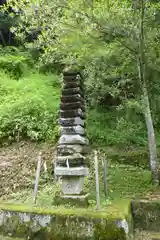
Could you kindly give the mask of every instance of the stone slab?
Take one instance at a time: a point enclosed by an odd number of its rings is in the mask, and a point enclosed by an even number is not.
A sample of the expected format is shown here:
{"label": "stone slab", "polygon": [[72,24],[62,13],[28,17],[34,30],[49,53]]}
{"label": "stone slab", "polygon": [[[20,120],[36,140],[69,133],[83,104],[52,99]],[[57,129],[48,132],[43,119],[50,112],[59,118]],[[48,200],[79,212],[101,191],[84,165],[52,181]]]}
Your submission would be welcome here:
{"label": "stone slab", "polygon": [[81,79],[82,81],[82,77],[80,73],[81,72],[75,72],[77,73],[71,72],[64,72],[63,74],[63,78],[66,79],[70,79],[74,80],[77,79]]}
{"label": "stone slab", "polygon": [[83,192],[84,184],[84,178],[83,176],[77,177],[79,176],[74,177],[76,176],[71,176],[65,177],[63,176],[61,180],[61,184],[60,188],[63,195],[68,195],[72,194],[77,195],[81,194]]}
{"label": "stone slab", "polygon": [[[102,210],[103,211],[98,211],[93,208],[83,208],[88,206],[88,195],[84,194],[80,196],[60,196],[56,195],[57,205],[64,204],[71,206],[76,206],[79,208],[73,207],[75,208],[55,207],[48,208],[36,207],[32,207],[28,205],[23,204],[19,205],[6,203],[1,203],[0,210],[0,223],[1,235],[3,236],[7,235],[12,236],[13,239],[16,238],[44,240],[51,239],[80,240],[99,239],[103,240],[120,239],[128,239],[127,233],[123,227],[119,223],[117,227],[117,221],[124,221],[126,213],[126,205],[125,208],[125,212],[123,212],[123,207],[120,212],[116,206],[107,205],[107,208]],[[80,210],[79,207],[83,207]]]}
{"label": "stone slab", "polygon": [[64,79],[62,84],[62,88],[67,85],[69,84],[70,85],[72,83],[76,83],[78,87],[79,86],[80,88],[80,86],[84,86],[83,85],[82,81],[78,79],[73,80],[71,79],[72,80],[67,79],[69,80]]}
{"label": "stone slab", "polygon": [[58,143],[59,144],[74,144],[87,145],[89,144],[89,140],[86,138],[78,134],[76,135],[62,135],[59,140]]}
{"label": "stone slab", "polygon": [[74,76],[69,75],[68,76],[64,76],[64,79],[63,77],[64,82],[77,82],[81,84],[83,84],[81,77],[77,76],[79,75],[76,76],[72,75]]}
{"label": "stone slab", "polygon": [[85,159],[85,155],[84,157],[83,155],[79,153],[75,153],[75,154],[63,156],[58,155],[56,159],[56,161],[58,164],[63,163],[64,163],[66,167],[68,164],[70,168],[70,164],[74,162],[75,162],[75,164],[79,162],[82,162],[83,163]]}
{"label": "stone slab", "polygon": [[[160,232],[156,232],[144,231],[140,231],[137,229],[135,229],[134,234],[134,239],[137,240],[160,240]],[[159,230],[158,228],[157,230]]]}
{"label": "stone slab", "polygon": [[84,127],[83,127],[79,125],[71,127],[60,127],[60,135],[66,134],[64,135],[73,134],[85,135],[85,131]]}
{"label": "stone slab", "polygon": [[73,110],[60,110],[60,117],[63,118],[67,118],[78,117],[78,116],[82,118],[83,120],[85,117],[85,113],[80,109],[77,109]]}
{"label": "stone slab", "polygon": [[73,88],[82,87],[82,84],[75,82],[71,82],[73,81],[69,82],[64,82],[62,85],[63,90],[64,89],[68,89]]}
{"label": "stone slab", "polygon": [[[71,167],[85,166],[89,166],[89,159],[87,163],[87,159],[77,158],[79,159],[72,159],[68,160],[70,168]],[[66,159],[60,156],[58,160],[57,158],[57,166],[67,167],[65,166],[67,166],[66,161]]]}
{"label": "stone slab", "polygon": [[85,107],[83,103],[81,102],[70,102],[68,103],[61,103],[60,106],[61,110],[67,110],[82,109],[84,111],[85,111]]}
{"label": "stone slab", "polygon": [[70,154],[68,155],[72,154],[70,155],[77,153],[87,154],[90,153],[91,149],[90,146],[80,145],[58,145],[57,150],[57,154],[60,155],[66,155]]}
{"label": "stone slab", "polygon": [[77,70],[73,70],[73,69],[68,68],[63,70],[63,74],[64,78],[66,76],[77,76],[77,75],[81,76],[81,72]]}
{"label": "stone slab", "polygon": [[84,100],[80,94],[76,94],[72,95],[64,96],[62,94],[61,100],[62,104],[64,102],[65,103],[76,102],[81,101],[83,105],[84,104],[85,104]]}
{"label": "stone slab", "polygon": [[83,92],[83,88],[81,87],[76,87],[78,88],[74,88],[62,89],[62,95],[66,95],[79,94],[82,96],[84,96]]}
{"label": "stone slab", "polygon": [[72,206],[79,207],[83,207],[81,208],[87,207],[89,206],[89,202],[88,200],[89,194],[85,194],[81,195],[78,195],[80,196],[76,195],[75,196],[73,195],[64,195],[56,196],[54,200],[54,203],[57,205],[68,205],[68,204]]}
{"label": "stone slab", "polygon": [[80,154],[74,154],[70,155],[62,156],[58,155],[56,159],[56,165],[58,166],[69,167],[67,166],[72,167],[87,166],[89,166],[89,158],[86,157]]}
{"label": "stone slab", "polygon": [[133,200],[131,203],[131,207],[133,216],[134,228],[140,229],[145,231],[149,231],[156,232],[160,225],[160,200],[149,200],[141,199],[139,200]]}
{"label": "stone slab", "polygon": [[59,124],[62,126],[74,126],[79,125],[84,126],[85,124],[85,123],[84,119],[79,118],[81,117],[76,117],[74,118],[60,118],[59,120]]}
{"label": "stone slab", "polygon": [[55,175],[60,176],[88,176],[89,172],[89,169],[82,166],[83,167],[70,167],[72,168],[62,167],[56,166],[55,171]]}

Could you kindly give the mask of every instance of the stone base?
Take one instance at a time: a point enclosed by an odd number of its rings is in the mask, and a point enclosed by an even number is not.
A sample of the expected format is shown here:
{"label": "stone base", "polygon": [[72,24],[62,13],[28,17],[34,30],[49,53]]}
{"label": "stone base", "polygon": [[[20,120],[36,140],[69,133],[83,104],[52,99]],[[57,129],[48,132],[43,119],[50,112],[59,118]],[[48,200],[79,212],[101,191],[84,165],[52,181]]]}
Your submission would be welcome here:
{"label": "stone base", "polygon": [[67,204],[72,206],[81,207],[87,207],[89,206],[88,197],[90,195],[86,194],[82,194],[84,195],[63,195],[55,196],[54,200],[54,204],[57,205],[67,205]]}
{"label": "stone base", "polygon": [[63,195],[75,195],[79,196],[83,192],[84,184],[84,177],[82,176],[63,176],[62,178],[62,182],[60,187],[61,189],[61,193],[62,191]]}
{"label": "stone base", "polygon": [[[62,207],[56,208],[49,208],[45,209],[23,205],[9,204],[10,203],[4,204],[0,205],[0,239],[3,240],[6,238],[1,235],[7,235],[12,236],[12,240],[19,239],[49,240],[65,240],[99,240],[97,239],[106,240],[127,240],[128,238],[127,234],[121,223],[125,221],[125,216],[130,219],[129,204],[128,202],[127,206],[128,212],[126,212],[126,206],[119,211],[117,206],[109,206],[108,204],[107,210],[101,211],[97,211],[93,209],[80,209],[76,208],[64,209]],[[138,240],[138,237],[134,239]],[[117,221],[119,223],[117,226]],[[147,238],[142,239],[147,240]]]}

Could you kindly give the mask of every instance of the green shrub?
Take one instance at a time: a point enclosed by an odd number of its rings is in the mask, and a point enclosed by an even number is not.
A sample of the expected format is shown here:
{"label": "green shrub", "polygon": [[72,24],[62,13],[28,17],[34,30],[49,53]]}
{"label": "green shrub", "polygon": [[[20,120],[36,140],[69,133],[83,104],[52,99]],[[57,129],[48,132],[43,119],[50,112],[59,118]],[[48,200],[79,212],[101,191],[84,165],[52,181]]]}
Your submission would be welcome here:
{"label": "green shrub", "polygon": [[87,133],[90,140],[90,143],[96,146],[101,145],[101,146],[114,145],[133,145],[133,144],[145,146],[147,142],[147,135],[144,123],[139,120],[135,121],[124,119],[126,118],[117,114],[119,113],[115,110],[111,111],[104,109],[93,109],[88,111],[87,118]]}
{"label": "green shrub", "polygon": [[[60,91],[59,78],[57,75],[49,74],[47,75],[35,73],[23,78],[16,80],[9,77],[6,74],[0,73],[0,140],[7,138],[15,140],[20,137],[33,139],[34,140],[41,140],[45,141],[50,139],[55,140],[58,136],[58,119],[59,103]],[[137,117],[137,118],[128,119],[123,116],[126,114],[120,114],[115,110],[113,111],[100,108],[98,110],[96,109],[88,109],[87,118],[87,132],[91,145],[100,146],[118,145],[125,146],[131,145],[146,146],[147,144],[147,136],[145,124]],[[158,136],[157,146],[160,146],[160,136]]]}
{"label": "green shrub", "polygon": [[15,47],[8,47],[4,48],[0,48],[0,70],[4,71],[12,77],[18,79],[24,75],[24,73],[28,72],[28,68],[32,66],[33,64],[31,57],[28,53],[22,50]]}
{"label": "green shrub", "polygon": [[26,78],[22,79],[18,81],[10,78],[6,75],[1,73],[0,76],[0,139],[7,138],[14,138],[21,136],[36,140],[44,140],[52,138],[53,140],[57,135],[57,122],[59,103],[59,99],[60,89],[57,84],[59,80],[57,76],[53,75],[49,75],[33,74]]}

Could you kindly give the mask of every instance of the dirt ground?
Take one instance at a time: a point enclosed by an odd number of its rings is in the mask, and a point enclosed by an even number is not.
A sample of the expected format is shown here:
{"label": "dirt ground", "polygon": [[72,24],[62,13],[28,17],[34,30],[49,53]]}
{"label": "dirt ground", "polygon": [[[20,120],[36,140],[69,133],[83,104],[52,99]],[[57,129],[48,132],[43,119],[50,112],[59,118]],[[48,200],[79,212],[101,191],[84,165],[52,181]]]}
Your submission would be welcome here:
{"label": "dirt ground", "polygon": [[9,195],[23,188],[23,190],[29,188],[33,188],[34,181],[35,177],[35,173],[37,164],[37,158],[39,151],[42,151],[42,161],[46,163],[47,167],[51,169],[52,168],[52,164],[54,157],[54,152],[55,150],[54,145],[44,144],[38,144],[31,142],[23,141],[25,142],[20,142],[19,144],[15,143],[9,146],[5,146],[0,148],[0,180],[1,178],[0,185],[0,198],[4,200],[8,198]]}

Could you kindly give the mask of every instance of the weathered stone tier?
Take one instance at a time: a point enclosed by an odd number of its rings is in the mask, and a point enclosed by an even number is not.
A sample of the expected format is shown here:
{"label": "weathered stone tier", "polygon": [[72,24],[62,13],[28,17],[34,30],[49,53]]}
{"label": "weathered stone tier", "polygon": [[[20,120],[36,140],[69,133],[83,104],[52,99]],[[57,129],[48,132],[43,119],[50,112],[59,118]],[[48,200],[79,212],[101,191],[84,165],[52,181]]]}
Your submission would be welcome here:
{"label": "weathered stone tier", "polygon": [[75,78],[71,76],[72,77],[69,76],[64,78],[64,83],[67,84],[69,82],[75,82],[80,85],[82,86],[83,84],[81,79],[79,78]]}
{"label": "weathered stone tier", "polygon": [[68,75],[64,76],[64,81],[67,81],[65,82],[70,81],[68,82],[74,81],[78,81],[82,84],[83,84],[82,79],[80,76],[81,75],[74,76],[76,75]]}
{"label": "weathered stone tier", "polygon": [[82,166],[80,167],[74,167],[70,168],[64,167],[58,167],[56,168],[56,172],[55,172],[57,176],[87,176],[89,172],[88,168],[86,168]]}
{"label": "weathered stone tier", "polygon": [[82,87],[77,87],[75,88],[71,88],[63,89],[62,91],[62,95],[66,96],[74,94],[79,94],[84,97],[83,91]]}
{"label": "weathered stone tier", "polygon": [[82,77],[82,75],[80,71],[76,71],[69,69],[71,70],[67,69],[66,71],[66,68],[63,72],[64,79],[66,76],[76,76],[74,77],[78,76]]}
{"label": "weathered stone tier", "polygon": [[77,81],[73,82],[72,81],[70,82],[64,82],[63,86],[63,90],[64,89],[77,88],[78,87],[82,88],[82,85],[81,84],[76,82]]}
{"label": "weathered stone tier", "polygon": [[73,135],[74,134],[85,135],[85,130],[82,126],[78,125],[77,126],[67,127],[60,127],[60,135],[67,135],[65,134]]}
{"label": "weathered stone tier", "polygon": [[60,110],[60,117],[63,118],[68,118],[77,117],[81,117],[83,120],[85,117],[85,113],[80,109],[75,109],[73,110]]}
{"label": "weathered stone tier", "polygon": [[83,97],[79,94],[73,94],[75,95],[62,96],[61,98],[61,102],[64,103],[78,102],[82,102],[80,103],[85,104]]}
{"label": "weathered stone tier", "polygon": [[89,140],[86,138],[78,134],[74,135],[68,135],[66,134],[65,136],[65,134],[61,136],[58,142],[60,144],[69,144],[73,145],[74,144],[83,145],[87,145],[89,144]]}
{"label": "weathered stone tier", "polygon": [[[85,166],[89,166],[90,164],[88,159],[87,158],[85,159],[74,159],[69,163],[70,167],[76,167]],[[62,159],[59,159],[59,161],[56,167],[58,166],[65,167],[66,167],[66,160]]]}
{"label": "weathered stone tier", "polygon": [[61,110],[69,110],[82,109],[83,112],[85,112],[85,108],[83,103],[82,105],[82,102],[70,102],[72,103],[68,102],[70,103],[61,103],[60,106]]}
{"label": "weathered stone tier", "polygon": [[87,166],[89,165],[88,160],[86,157],[79,153],[74,153],[76,154],[65,156],[60,156],[60,154],[57,158],[57,167],[60,166],[68,167],[70,168],[72,167]]}
{"label": "weathered stone tier", "polygon": [[60,156],[66,155],[64,156],[68,155],[72,155],[76,153],[86,154],[90,152],[90,150],[89,146],[82,145],[78,145],[79,144],[75,145],[60,145],[57,147],[57,151],[58,155],[62,155]]}
{"label": "weathered stone tier", "polygon": [[59,119],[59,123],[60,125],[65,127],[66,125],[66,127],[69,126],[75,126],[79,125],[83,127],[85,126],[85,122],[84,119],[79,118],[81,117],[75,117],[73,118],[61,118]]}

